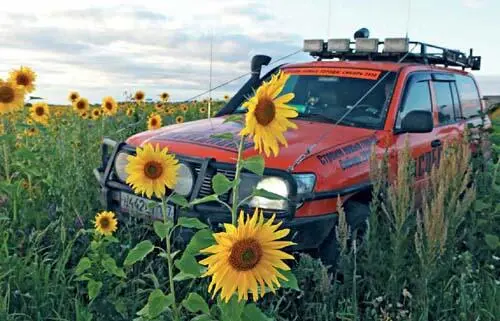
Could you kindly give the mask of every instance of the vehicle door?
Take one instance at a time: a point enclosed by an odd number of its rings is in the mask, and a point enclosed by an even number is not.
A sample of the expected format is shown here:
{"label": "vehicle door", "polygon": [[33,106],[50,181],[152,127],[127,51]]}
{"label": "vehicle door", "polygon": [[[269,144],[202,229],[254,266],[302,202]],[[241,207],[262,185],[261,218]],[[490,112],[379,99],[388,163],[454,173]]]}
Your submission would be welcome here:
{"label": "vehicle door", "polygon": [[[440,145],[437,136],[438,129],[435,127],[430,133],[408,133],[402,132],[401,125],[402,119],[411,111],[417,110],[433,112],[433,100],[431,86],[431,72],[414,72],[408,76],[403,91],[403,95],[399,106],[394,129],[395,136],[395,153],[403,150],[407,147],[410,149],[411,155],[415,162],[415,176],[419,187],[427,172],[428,174],[432,168],[433,164],[439,160]],[[436,123],[436,117],[434,114],[434,126]]]}

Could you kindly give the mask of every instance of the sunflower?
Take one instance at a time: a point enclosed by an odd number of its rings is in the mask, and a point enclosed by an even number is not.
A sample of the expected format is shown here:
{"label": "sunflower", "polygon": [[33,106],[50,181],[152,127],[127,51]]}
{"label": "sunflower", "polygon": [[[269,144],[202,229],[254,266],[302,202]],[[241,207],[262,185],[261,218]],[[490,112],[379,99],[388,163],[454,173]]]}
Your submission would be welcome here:
{"label": "sunflower", "polygon": [[200,113],[204,114],[205,112],[206,114],[207,110],[205,107],[200,107],[199,112],[200,110]]}
{"label": "sunflower", "polygon": [[167,107],[167,114],[169,115],[173,115],[175,113],[175,109],[173,107],[169,107],[168,109]]}
{"label": "sunflower", "polygon": [[128,163],[125,168],[127,176],[126,182],[131,186],[135,193],[145,195],[149,198],[154,194],[160,199],[168,192],[174,189],[177,182],[177,175],[179,167],[178,161],[173,154],[169,154],[167,146],[160,150],[159,144],[154,147],[149,143],[142,148],[136,147],[136,156],[128,155]]}
{"label": "sunflower", "polygon": [[74,91],[73,91],[71,92],[70,92],[68,96],[68,100],[72,103],[74,103],[79,97],[80,99],[80,96],[78,92]]}
{"label": "sunflower", "polygon": [[176,117],[175,120],[177,124],[183,123],[184,121],[184,117],[180,115]]}
{"label": "sunflower", "polygon": [[82,97],[78,97],[73,103],[73,107],[75,111],[81,114],[81,113],[86,112],[89,108],[89,104],[87,99]]}
{"label": "sunflower", "polygon": [[9,80],[17,85],[22,87],[25,91],[26,93],[30,93],[34,91],[35,89],[34,81],[36,80],[36,74],[33,70],[28,67],[21,66],[19,70],[14,70],[10,72],[9,76]]}
{"label": "sunflower", "polygon": [[99,119],[102,114],[102,111],[100,109],[96,108],[94,109],[93,109],[91,113],[92,119],[96,120]]}
{"label": "sunflower", "polygon": [[14,82],[8,81],[2,81],[0,78],[0,115],[16,111],[22,108],[24,104],[24,90],[22,86],[17,86]]}
{"label": "sunflower", "polygon": [[46,104],[48,103],[40,102],[39,103],[35,103],[30,109],[30,116],[34,121],[42,124],[47,125],[48,123],[50,113],[49,106]]}
{"label": "sunflower", "polygon": [[38,130],[34,127],[31,127],[25,130],[25,135],[29,137],[36,136],[38,134]]}
{"label": "sunflower", "polygon": [[113,232],[117,230],[118,223],[114,213],[110,211],[104,211],[100,213],[98,213],[95,217],[95,230],[102,235],[107,236],[111,236]]}
{"label": "sunflower", "polygon": [[138,90],[134,95],[134,100],[138,103],[139,103],[143,102],[145,98],[145,94],[144,91]]}
{"label": "sunflower", "polygon": [[226,101],[230,99],[230,96],[226,94],[225,96],[224,94],[224,100],[226,100]]}
{"label": "sunflower", "polygon": [[80,117],[83,119],[89,119],[89,115],[88,111],[82,111],[84,112],[80,113]]}
{"label": "sunflower", "polygon": [[148,130],[152,130],[156,129],[161,128],[162,124],[162,119],[160,115],[155,113],[152,113],[148,118],[147,124]]}
{"label": "sunflower", "polygon": [[159,102],[155,104],[155,110],[160,113],[163,113],[164,112],[164,108],[163,103]]}
{"label": "sunflower", "polygon": [[127,108],[126,113],[127,116],[130,117],[134,114],[134,112],[133,108],[129,108],[131,107]]}
{"label": "sunflower", "polygon": [[251,290],[254,302],[265,294],[265,286],[269,287],[273,292],[281,286],[278,278],[287,281],[286,277],[281,274],[278,269],[287,271],[291,269],[282,261],[286,259],[294,259],[294,257],[280,250],[295,243],[281,240],[290,233],[289,229],[277,230],[281,226],[281,222],[273,225],[275,214],[266,222],[263,216],[262,210],[255,209],[253,216],[245,218],[244,211],[240,212],[237,226],[230,224],[224,224],[225,232],[215,233],[214,238],[217,243],[199,252],[212,254],[199,263],[208,267],[208,269],[204,276],[213,276],[208,289],[214,297],[220,289],[221,299],[228,302],[233,294],[238,292],[238,300],[248,299],[248,292]]}
{"label": "sunflower", "polygon": [[283,134],[288,128],[297,128],[297,125],[287,119],[298,116],[298,112],[286,104],[294,98],[294,93],[289,93],[278,97],[290,75],[281,72],[276,75],[273,75],[270,81],[264,82],[257,90],[254,96],[244,103],[243,106],[249,108],[246,114],[245,127],[241,130],[240,135],[248,135],[252,136],[255,144],[255,149],[260,151],[264,150],[267,157],[271,152],[277,157],[279,152],[279,142],[287,147],[287,142]]}
{"label": "sunflower", "polygon": [[101,107],[104,113],[105,114],[109,116],[115,115],[116,114],[118,110],[118,106],[115,100],[110,96],[108,96],[103,98]]}
{"label": "sunflower", "polygon": [[180,107],[181,111],[185,113],[189,110],[189,109],[188,105],[184,104],[183,103]]}
{"label": "sunflower", "polygon": [[31,126],[32,125],[34,124],[33,120],[29,118],[26,119],[26,124]]}
{"label": "sunflower", "polygon": [[167,92],[164,92],[160,94],[160,98],[162,101],[163,102],[167,102],[170,96],[169,95]]}

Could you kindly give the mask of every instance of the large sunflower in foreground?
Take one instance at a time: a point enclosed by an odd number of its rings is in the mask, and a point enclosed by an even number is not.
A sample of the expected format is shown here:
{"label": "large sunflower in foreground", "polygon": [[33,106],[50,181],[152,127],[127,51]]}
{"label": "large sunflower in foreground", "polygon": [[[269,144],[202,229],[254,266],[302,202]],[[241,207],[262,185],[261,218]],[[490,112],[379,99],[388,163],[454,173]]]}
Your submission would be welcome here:
{"label": "large sunflower in foreground", "polygon": [[9,80],[19,86],[22,86],[26,93],[30,93],[34,91],[35,89],[35,85],[34,83],[36,79],[36,73],[31,69],[29,67],[21,66],[20,69],[11,71],[9,75]]}
{"label": "large sunflower in foreground", "polygon": [[71,92],[70,92],[68,96],[68,100],[72,103],[74,103],[79,97],[80,99],[80,94],[78,92],[74,91],[73,91]]}
{"label": "large sunflower in foreground", "polygon": [[36,122],[46,125],[48,124],[49,116],[50,112],[49,107],[47,104],[48,103],[40,102],[39,103],[35,103],[30,109],[30,118]]}
{"label": "large sunflower in foreground", "polygon": [[148,130],[152,130],[161,128],[162,124],[162,119],[160,115],[155,113],[152,113],[149,117],[147,122],[147,126]]}
{"label": "large sunflower in foreground", "polygon": [[10,81],[2,81],[0,78],[0,115],[12,112],[23,108],[24,102],[24,90],[22,86],[18,86],[14,83]]}
{"label": "large sunflower in foreground", "polygon": [[78,97],[73,103],[73,107],[76,112],[80,114],[81,114],[88,111],[89,107],[89,103],[87,99],[82,97]]}
{"label": "large sunflower in foreground", "polygon": [[167,148],[160,149],[159,144],[154,147],[148,143],[143,148],[139,147],[136,148],[136,156],[132,155],[128,156],[128,163],[125,168],[127,175],[126,183],[131,186],[135,193],[145,195],[150,199],[153,194],[160,199],[168,192],[174,189],[177,182],[177,175],[179,167],[178,161],[173,154],[169,154]]}
{"label": "large sunflower in foreground", "polygon": [[260,297],[264,296],[266,286],[273,292],[281,286],[278,279],[287,280],[278,270],[290,270],[289,266],[284,263],[284,259],[294,259],[294,257],[280,250],[295,243],[281,240],[290,233],[289,229],[278,230],[282,222],[273,225],[275,215],[266,222],[263,217],[262,210],[255,209],[253,216],[245,218],[242,210],[240,213],[237,227],[231,224],[224,224],[225,232],[214,233],[216,244],[200,251],[212,255],[199,262],[209,268],[203,276],[213,276],[208,289],[214,297],[220,290],[222,300],[228,302],[234,293],[238,293],[238,300],[248,299],[248,292],[251,291],[254,302]]}
{"label": "large sunflower in foreground", "polygon": [[297,117],[298,112],[286,104],[294,98],[294,93],[289,93],[278,97],[290,75],[281,72],[272,76],[271,80],[263,83],[257,90],[254,96],[242,105],[248,109],[245,121],[245,126],[240,133],[240,135],[248,135],[253,136],[255,147],[260,152],[264,151],[267,157],[272,152],[274,156],[278,156],[279,150],[279,143],[287,147],[287,142],[283,134],[288,128],[297,128],[297,125],[287,119]]}
{"label": "large sunflower in foreground", "polygon": [[116,102],[113,97],[109,96],[103,98],[101,108],[102,106],[102,111],[103,111],[105,115],[111,116],[116,114],[118,110],[118,106]]}
{"label": "large sunflower in foreground", "polygon": [[117,227],[118,223],[113,212],[109,211],[104,211],[102,212],[97,214],[95,218],[95,228],[97,232],[105,236],[111,236],[113,232],[117,231]]}

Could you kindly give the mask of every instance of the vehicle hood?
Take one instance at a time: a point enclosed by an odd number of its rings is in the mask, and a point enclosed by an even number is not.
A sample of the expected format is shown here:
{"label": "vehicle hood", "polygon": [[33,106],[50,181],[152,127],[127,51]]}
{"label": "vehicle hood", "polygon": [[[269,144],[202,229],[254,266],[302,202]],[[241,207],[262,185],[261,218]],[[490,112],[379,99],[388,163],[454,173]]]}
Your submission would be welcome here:
{"label": "vehicle hood", "polygon": [[[128,139],[127,143],[133,146],[140,146],[147,143],[157,144],[168,147],[170,152],[192,157],[211,157],[220,162],[234,163],[237,155],[237,146],[235,142],[225,139],[212,136],[227,133],[232,133],[236,139],[243,126],[242,124],[231,122],[224,123],[225,116],[216,118],[199,120],[186,123],[167,126],[157,130],[147,131],[134,135]],[[359,128],[295,119],[298,129],[288,131],[284,134],[288,144],[287,148],[281,146],[278,158],[271,156],[266,159],[266,167],[286,169],[301,155],[306,151],[309,146],[316,144],[313,152],[309,157],[336,146],[340,146],[373,135],[375,130]],[[254,148],[253,139],[249,138],[245,141],[244,150],[244,157],[259,154]],[[328,133],[323,139],[319,139],[324,133]]]}

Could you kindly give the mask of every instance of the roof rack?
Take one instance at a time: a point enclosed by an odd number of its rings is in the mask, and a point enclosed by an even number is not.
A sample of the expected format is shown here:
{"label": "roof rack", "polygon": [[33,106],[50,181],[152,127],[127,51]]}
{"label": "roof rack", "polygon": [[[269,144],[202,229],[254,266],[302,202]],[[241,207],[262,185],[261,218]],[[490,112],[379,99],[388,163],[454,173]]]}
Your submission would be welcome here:
{"label": "roof rack", "polygon": [[[377,61],[395,61],[436,65],[442,65],[445,67],[460,67],[463,69],[480,70],[481,60],[481,56],[473,56],[473,50],[470,48],[469,56],[458,50],[451,49],[416,41],[411,41],[407,38],[386,38],[385,41],[380,41],[376,38],[356,38],[354,42],[349,39],[330,39],[326,42],[320,39],[308,40],[304,40],[304,51],[319,60],[326,59]],[[383,50],[379,50],[380,45],[383,45]],[[415,50],[418,46],[420,50]]]}

